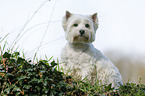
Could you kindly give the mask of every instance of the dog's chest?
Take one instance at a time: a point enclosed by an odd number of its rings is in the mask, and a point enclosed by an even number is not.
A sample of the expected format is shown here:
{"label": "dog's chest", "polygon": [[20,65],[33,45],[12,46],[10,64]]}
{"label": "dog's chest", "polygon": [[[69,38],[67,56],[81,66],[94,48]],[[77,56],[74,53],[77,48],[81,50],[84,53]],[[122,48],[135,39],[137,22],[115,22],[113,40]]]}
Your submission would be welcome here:
{"label": "dog's chest", "polygon": [[93,52],[90,52],[89,48],[88,50],[79,50],[67,49],[62,53],[65,54],[62,59],[65,63],[66,61],[67,66],[73,66],[79,68],[87,68],[89,66],[93,64],[95,64],[96,60],[96,59]]}
{"label": "dog's chest", "polygon": [[91,63],[91,58],[92,60],[91,55],[90,57],[87,53],[83,52],[73,52],[73,55],[72,53],[68,53],[67,58],[68,58],[67,62],[68,61],[74,64],[75,65],[80,65],[82,66],[85,65],[83,66],[88,65],[88,63]]}
{"label": "dog's chest", "polygon": [[66,69],[64,70],[68,70],[71,72],[68,74],[75,74],[76,78],[77,76],[83,78],[84,78],[91,72],[94,67],[95,63],[96,65],[97,59],[95,55],[95,52],[92,52],[94,51],[88,48],[87,50],[79,50],[73,49],[69,47],[65,46],[66,47],[62,50],[61,59],[62,57],[62,62],[64,62],[65,63],[63,67]]}

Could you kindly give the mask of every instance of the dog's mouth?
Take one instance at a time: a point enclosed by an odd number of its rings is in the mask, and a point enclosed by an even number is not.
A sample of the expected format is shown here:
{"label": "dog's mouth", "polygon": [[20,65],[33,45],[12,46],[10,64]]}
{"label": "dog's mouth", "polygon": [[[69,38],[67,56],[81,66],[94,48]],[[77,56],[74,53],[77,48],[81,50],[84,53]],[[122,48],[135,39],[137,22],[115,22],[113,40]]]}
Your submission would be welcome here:
{"label": "dog's mouth", "polygon": [[89,38],[83,35],[77,35],[79,36],[75,36],[73,40],[73,42],[78,43],[87,43],[89,39]]}

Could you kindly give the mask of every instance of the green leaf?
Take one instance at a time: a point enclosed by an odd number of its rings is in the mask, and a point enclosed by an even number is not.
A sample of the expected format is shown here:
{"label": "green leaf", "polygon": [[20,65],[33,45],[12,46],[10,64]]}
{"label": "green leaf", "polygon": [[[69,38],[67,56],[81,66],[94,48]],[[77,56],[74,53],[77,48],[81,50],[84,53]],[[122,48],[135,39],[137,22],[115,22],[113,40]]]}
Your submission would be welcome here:
{"label": "green leaf", "polygon": [[25,60],[26,59],[24,59],[20,57],[19,56],[17,62],[18,64],[21,63],[23,64]]}
{"label": "green leaf", "polygon": [[20,88],[18,87],[14,87],[13,91],[20,91]]}
{"label": "green leaf", "polygon": [[20,53],[19,52],[15,52],[11,55],[14,57],[16,57],[20,55]]}
{"label": "green leaf", "polygon": [[28,89],[29,89],[33,86],[29,85],[24,85],[23,88]]}
{"label": "green leaf", "polygon": [[8,58],[8,60],[11,56],[12,55],[7,52],[5,52],[3,56],[3,58]]}
{"label": "green leaf", "polygon": [[3,91],[6,92],[8,94],[10,94],[11,87],[7,88]]}
{"label": "green leaf", "polygon": [[48,61],[52,60],[53,56],[48,60]]}
{"label": "green leaf", "polygon": [[33,82],[38,82],[38,79],[36,78],[34,78],[30,81]]}
{"label": "green leaf", "polygon": [[112,89],[112,87],[111,89],[112,83],[111,83],[107,86],[105,86],[105,92],[106,92]]}
{"label": "green leaf", "polygon": [[35,88],[39,91],[42,89],[38,86],[35,86]]}
{"label": "green leaf", "polygon": [[4,74],[7,76],[14,76],[14,74],[8,73]]}
{"label": "green leaf", "polygon": [[44,82],[43,81],[43,79],[38,79],[38,83]]}
{"label": "green leaf", "polygon": [[46,85],[48,84],[47,81],[44,81],[43,85],[44,83],[44,86],[48,86]]}
{"label": "green leaf", "polygon": [[58,64],[54,62],[56,61],[52,61],[51,64],[52,67],[56,66]]}
{"label": "green leaf", "polygon": [[17,79],[19,80],[23,80],[31,77],[28,77],[24,75],[25,76],[21,76]]}

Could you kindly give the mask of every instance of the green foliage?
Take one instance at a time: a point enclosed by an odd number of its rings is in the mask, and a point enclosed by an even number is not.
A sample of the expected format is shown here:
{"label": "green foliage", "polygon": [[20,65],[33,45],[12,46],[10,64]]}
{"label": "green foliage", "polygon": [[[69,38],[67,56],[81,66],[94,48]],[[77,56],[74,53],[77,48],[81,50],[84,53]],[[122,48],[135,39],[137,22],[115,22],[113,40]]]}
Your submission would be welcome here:
{"label": "green foliage", "polygon": [[15,95],[13,94],[20,95],[28,95],[26,94],[39,96],[42,95],[51,95],[53,94],[54,96],[56,95],[65,94],[66,90],[66,82],[65,84],[62,74],[63,76],[63,73],[56,70],[56,65],[55,61],[50,62],[52,63],[48,63],[48,61],[44,60],[40,60],[39,62],[35,64],[31,64],[31,61],[28,61],[23,58],[19,57],[19,52],[16,52],[12,54],[6,52],[3,54],[3,58],[0,61],[1,62],[0,67],[0,89],[1,95]]}
{"label": "green foliage", "polygon": [[7,52],[4,53],[4,54],[0,56],[0,95],[5,96],[3,95],[9,96],[13,95],[20,96],[20,95],[31,96],[101,96],[99,95],[108,96],[145,96],[145,85],[141,84],[127,83],[117,89],[112,88],[112,84],[99,86],[99,81],[95,81],[97,82],[95,84],[91,84],[87,79],[83,81],[75,81],[71,76],[67,76],[62,72],[58,71],[57,65],[59,65],[54,61],[50,62],[52,58],[48,60],[41,60],[34,64],[30,61],[32,60],[27,60],[21,57],[20,56],[19,52],[15,52],[11,54]]}

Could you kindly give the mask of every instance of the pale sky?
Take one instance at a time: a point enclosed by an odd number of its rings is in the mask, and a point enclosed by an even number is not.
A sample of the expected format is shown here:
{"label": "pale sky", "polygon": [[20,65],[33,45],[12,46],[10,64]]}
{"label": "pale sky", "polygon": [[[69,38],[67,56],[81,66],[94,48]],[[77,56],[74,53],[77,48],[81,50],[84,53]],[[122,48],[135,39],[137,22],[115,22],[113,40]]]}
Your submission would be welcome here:
{"label": "pale sky", "polygon": [[[37,57],[42,57],[43,59],[45,55],[49,57],[54,56],[54,58],[59,58],[60,52],[63,47],[67,41],[65,40],[64,35],[64,31],[62,28],[61,22],[66,10],[70,11],[72,13],[90,15],[97,12],[99,21],[99,27],[96,33],[96,41],[93,43],[95,47],[102,51],[111,50],[120,50],[121,52],[125,52],[131,54],[140,54],[144,55],[145,51],[145,0],[51,0],[46,3],[39,9],[31,20],[30,19],[35,12],[45,0],[0,0],[0,37],[4,37],[8,32],[9,34],[5,40],[8,42],[9,47],[11,47],[12,43],[17,40],[16,38],[20,32],[20,38],[22,34],[22,37],[18,41],[15,47],[19,46],[19,49],[24,50],[26,57],[33,57],[35,52],[41,41],[42,41],[42,45],[39,50]],[[28,20],[30,20],[26,26],[25,25]],[[24,26],[24,30],[22,30]]]}

